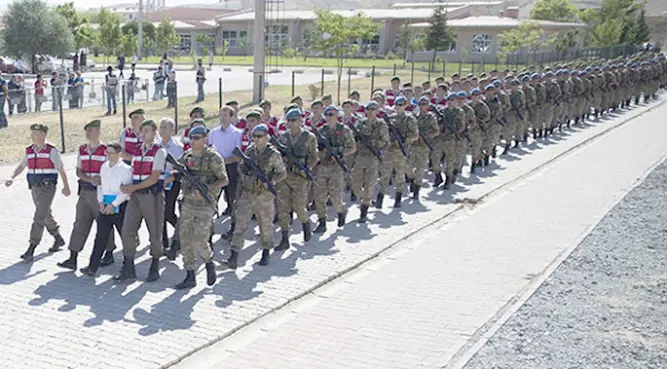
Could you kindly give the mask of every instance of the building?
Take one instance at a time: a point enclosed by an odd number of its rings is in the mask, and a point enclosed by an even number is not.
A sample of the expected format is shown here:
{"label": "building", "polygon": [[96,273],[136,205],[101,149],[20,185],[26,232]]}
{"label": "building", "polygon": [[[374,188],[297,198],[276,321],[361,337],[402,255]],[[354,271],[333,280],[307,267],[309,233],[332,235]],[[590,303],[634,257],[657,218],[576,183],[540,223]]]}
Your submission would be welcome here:
{"label": "building", "polygon": [[658,43],[662,46],[662,50],[664,51],[667,44],[667,0],[650,0],[646,2],[645,6],[647,22],[651,27],[652,41]]}

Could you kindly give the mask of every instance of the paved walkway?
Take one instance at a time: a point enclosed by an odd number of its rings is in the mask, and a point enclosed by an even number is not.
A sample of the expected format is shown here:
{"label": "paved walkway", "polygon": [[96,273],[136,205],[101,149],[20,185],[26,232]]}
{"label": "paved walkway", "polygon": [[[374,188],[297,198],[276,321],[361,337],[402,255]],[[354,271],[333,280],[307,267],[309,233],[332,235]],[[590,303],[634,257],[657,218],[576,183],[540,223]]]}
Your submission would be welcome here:
{"label": "paved walkway", "polygon": [[650,113],[560,160],[507,189],[493,199],[451,218],[438,222],[427,231],[405,240],[375,261],[273,314],[252,326],[177,365],[178,369],[231,368],[256,369],[317,368],[439,368],[447,364],[485,324],[516,298],[562,253],[580,240],[597,221],[623,197],[644,173],[667,154],[663,138],[667,129],[660,118],[667,112],[667,106]]}
{"label": "paved walkway", "polygon": [[[53,255],[45,254],[50,239],[47,235],[38,249],[39,254],[34,264],[22,264],[17,258],[25,249],[33,209],[24,182],[17,182],[12,188],[0,188],[0,218],[8,220],[0,228],[3,235],[0,259],[0,343],[4,349],[0,363],[9,368],[100,368],[149,369],[167,367],[189,354],[225,337],[262,316],[304,295],[403,239],[427,227],[461,206],[453,200],[484,198],[487,193],[541,166],[561,153],[647,109],[643,106],[626,113],[622,117],[593,124],[585,129],[565,135],[555,144],[536,144],[498,161],[492,174],[464,180],[462,185],[449,193],[424,191],[421,204],[406,204],[401,215],[393,214],[389,207],[371,214],[372,222],[363,227],[352,221],[342,231],[336,231],[333,220],[329,232],[303,247],[299,233],[292,234],[293,249],[275,256],[269,267],[256,267],[258,245],[253,240],[240,256],[244,266],[235,271],[221,271],[219,282],[212,289],[201,285],[189,292],[175,291],[170,287],[182,279],[181,262],[162,261],[163,279],[153,284],[138,282],[128,285],[114,285],[109,277],[118,270],[118,265],[112,266],[95,280],[59,269],[54,264],[68,256],[63,252]],[[442,236],[432,246],[439,252],[450,250],[448,254],[418,253],[423,263],[396,263],[413,266],[402,270],[404,276],[385,279],[383,283],[397,284],[410,278],[414,290],[432,276],[422,276],[429,260],[442,262],[438,268],[462,272],[481,260],[490,264],[464,277],[466,294],[452,302],[450,309],[468,313],[471,317],[457,332],[468,332],[496,306],[470,291],[478,286],[474,283],[490,276],[497,277],[510,288],[514,285],[511,277],[504,279],[493,268],[492,254],[481,245],[466,241],[478,235],[472,231],[462,243],[449,242],[451,249],[442,244]],[[53,214],[61,224],[65,235],[69,235],[73,221],[75,197],[57,196]],[[666,128],[642,118],[628,127],[640,126],[654,133],[645,142],[638,141],[647,154],[653,153],[652,144]],[[539,273],[548,255],[534,261],[528,252],[525,258],[515,260],[533,273]],[[403,310],[392,314],[377,312],[377,319],[387,314],[409,322],[409,300],[394,294]],[[144,279],[148,269],[147,247],[142,247],[138,261],[138,277]],[[429,240],[433,231],[425,231],[408,242],[415,247],[423,240]],[[383,297],[378,288],[362,300],[364,304],[373,301],[382,302]],[[441,280],[440,288],[458,288],[459,279]],[[490,295],[496,304],[512,296],[511,292]],[[511,253],[511,245],[494,242],[494,247]],[[67,157],[66,163],[72,180],[74,159]],[[623,161],[644,165],[640,157],[632,156]],[[358,207],[353,205],[350,212],[350,221],[358,217]],[[0,167],[0,178],[6,178],[12,168]],[[521,240],[520,234],[506,229],[506,236]],[[452,351],[461,337],[453,336],[448,350]],[[365,284],[377,279],[372,274],[359,280]],[[475,257],[461,258],[467,250],[476,251]],[[664,115],[666,108],[660,108],[652,117]],[[573,218],[587,220],[591,216],[581,215]],[[142,228],[141,240],[149,239]],[[83,251],[82,261],[89,253]],[[468,306],[480,306],[474,311]]]}

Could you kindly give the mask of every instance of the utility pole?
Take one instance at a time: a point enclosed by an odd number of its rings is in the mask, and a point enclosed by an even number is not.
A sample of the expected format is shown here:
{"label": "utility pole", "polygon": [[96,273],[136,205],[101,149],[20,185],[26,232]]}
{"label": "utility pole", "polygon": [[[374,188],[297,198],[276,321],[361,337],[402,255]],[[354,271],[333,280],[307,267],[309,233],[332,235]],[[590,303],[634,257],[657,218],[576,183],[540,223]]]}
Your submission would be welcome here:
{"label": "utility pole", "polygon": [[138,30],[137,39],[137,58],[142,59],[143,49],[143,4],[142,0],[138,0],[138,5],[137,26]]}
{"label": "utility pole", "polygon": [[258,103],[263,95],[265,76],[264,72],[265,68],[265,6],[266,8],[265,0],[255,0],[255,16],[253,33],[253,103]]}

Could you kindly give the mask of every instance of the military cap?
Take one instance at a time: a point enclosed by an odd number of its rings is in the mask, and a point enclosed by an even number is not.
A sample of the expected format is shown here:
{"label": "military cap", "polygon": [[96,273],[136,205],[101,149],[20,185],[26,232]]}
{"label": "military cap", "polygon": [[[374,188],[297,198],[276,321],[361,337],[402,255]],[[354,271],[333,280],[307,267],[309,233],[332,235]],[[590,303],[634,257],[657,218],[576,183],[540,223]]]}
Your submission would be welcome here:
{"label": "military cap", "polygon": [[342,102],[342,106],[346,106],[344,105],[349,104],[353,105],[354,104],[354,100],[350,99],[347,99]]}
{"label": "military cap", "polygon": [[252,110],[246,114],[246,118],[254,118],[261,119],[261,115],[258,111]]}
{"label": "military cap", "polygon": [[523,76],[521,80],[523,81],[521,82],[527,82],[531,80],[531,77],[527,75],[526,75],[524,76]]}
{"label": "military cap", "polygon": [[409,82],[404,84],[403,85],[404,90],[406,88],[410,88],[412,87],[412,83]]}
{"label": "military cap", "polygon": [[517,79],[513,79],[510,83],[512,84],[510,85],[519,85],[520,83],[521,82]]}
{"label": "military cap", "polygon": [[444,81],[445,79],[445,77],[443,76],[439,76],[436,78],[435,79],[436,83],[439,79],[440,80]]}
{"label": "military cap", "polygon": [[302,117],[303,113],[301,110],[301,109],[296,108],[288,111],[285,116],[286,119],[289,120],[297,119]]}
{"label": "military cap", "polygon": [[145,114],[145,113],[144,109],[140,108],[138,109],[136,109],[130,112],[128,116],[129,117],[131,118],[133,114]]}
{"label": "military cap", "polygon": [[458,99],[459,98],[467,98],[468,95],[466,91],[460,91],[456,93]]}
{"label": "military cap", "polygon": [[365,108],[368,110],[371,109],[379,109],[379,104],[375,101],[372,100],[367,103]]}
{"label": "military cap", "polygon": [[452,79],[460,77],[459,76],[459,74],[457,73],[455,73],[451,75],[451,77]]}
{"label": "military cap", "polygon": [[584,76],[587,75],[587,72],[584,70],[580,71],[579,74],[580,76]]}
{"label": "military cap", "polygon": [[498,70],[497,69],[493,69],[489,72],[490,74],[494,73],[498,73]]}
{"label": "military cap", "polygon": [[493,83],[494,86],[497,87],[502,86],[503,83],[499,80],[494,80]]}
{"label": "military cap", "polygon": [[507,81],[507,80],[511,80],[515,78],[515,76],[514,75],[510,73],[511,74],[506,75],[504,79]]}
{"label": "military cap", "polygon": [[427,95],[431,96],[432,95],[432,91],[431,90],[427,90],[423,92],[423,95]]}
{"label": "military cap", "polygon": [[481,93],[480,89],[476,88],[475,88],[471,90],[471,94],[472,96],[477,95],[481,95]]}
{"label": "military cap", "polygon": [[84,130],[86,130],[89,128],[100,128],[101,126],[101,121],[99,120],[93,120],[83,126]]}
{"label": "military cap", "polygon": [[141,122],[140,129],[146,126],[150,126],[156,129],[157,129],[157,125],[155,121],[150,119],[148,119]]}
{"label": "military cap", "polygon": [[549,71],[545,73],[544,76],[546,78],[552,78],[554,76],[552,72],[550,71]]}
{"label": "military cap", "polygon": [[407,104],[407,98],[404,96],[399,96],[394,100],[395,105],[403,104]]}
{"label": "military cap", "polygon": [[573,70],[572,72],[571,70],[571,75],[576,76],[577,76],[579,75],[579,71],[575,70]]}
{"label": "military cap", "polygon": [[204,115],[205,113],[204,109],[201,107],[196,107],[192,109],[189,115],[191,118],[192,116],[193,115],[197,113],[201,113],[200,114]]}
{"label": "military cap", "polygon": [[263,124],[259,124],[252,129],[252,135],[254,135],[258,133],[262,133],[267,134],[269,133],[269,129],[267,125],[262,123]]}
{"label": "military cap", "polygon": [[290,103],[295,103],[297,101],[302,100],[301,96],[300,95],[296,95],[291,98]]}
{"label": "military cap", "polygon": [[423,96],[419,98],[418,103],[420,104],[425,103],[430,104],[430,100],[427,97]]}
{"label": "military cap", "polygon": [[237,101],[235,100],[231,100],[229,101],[224,105],[228,106],[239,105]]}
{"label": "military cap", "polygon": [[259,107],[270,106],[272,105],[270,100],[266,99],[262,100],[258,105]]}
{"label": "military cap", "polygon": [[188,133],[188,137],[192,137],[194,135],[198,134],[203,135],[207,135],[209,131],[209,130],[207,127],[203,126],[195,126],[190,129]]}
{"label": "military cap", "polygon": [[541,78],[541,75],[538,73],[534,73],[531,75],[531,79],[537,79]]}
{"label": "military cap", "polygon": [[449,88],[448,85],[447,85],[443,83],[440,84],[439,85],[438,83],[437,88],[443,88],[447,90]]}
{"label": "military cap", "polygon": [[390,81],[391,82],[395,81],[399,81],[400,83],[400,77],[396,76],[393,76]]}
{"label": "military cap", "polygon": [[319,105],[324,105],[323,101],[320,99],[315,99],[317,100],[312,101],[310,107],[311,105],[311,108],[316,105],[321,104]]}
{"label": "military cap", "polygon": [[48,126],[45,125],[41,123],[35,123],[30,126],[30,130],[35,131],[40,131],[46,133],[48,133]]}
{"label": "military cap", "polygon": [[458,97],[457,93],[452,92],[447,95],[447,100],[452,100],[458,98]]}
{"label": "military cap", "polygon": [[412,88],[410,87],[406,87],[408,88],[403,88],[403,90],[401,91],[405,92],[410,91],[408,92],[413,92]]}
{"label": "military cap", "polygon": [[334,105],[329,105],[323,110],[323,114],[325,114],[330,111],[340,112],[339,111],[339,109]]}
{"label": "military cap", "polygon": [[199,124],[205,126],[206,126],[206,123],[204,119],[195,119],[190,123],[190,127],[192,127],[197,124]]}
{"label": "military cap", "polygon": [[492,84],[490,84],[485,87],[485,92],[491,90],[495,89],[495,86]]}
{"label": "military cap", "polygon": [[285,114],[286,113],[292,109],[297,109],[299,108],[298,104],[294,103],[289,103],[291,104],[286,105],[283,110]]}
{"label": "military cap", "polygon": [[359,90],[354,90],[350,92],[349,96],[355,95],[359,95],[361,94],[357,91]]}
{"label": "military cap", "polygon": [[332,95],[330,94],[324,94],[321,99],[322,100],[332,100]]}
{"label": "military cap", "polygon": [[482,79],[484,79],[488,77],[487,73],[483,73],[481,74],[480,74],[479,78]]}
{"label": "military cap", "polygon": [[422,82],[422,85],[427,84],[431,85],[430,84],[430,81],[427,80],[427,81]]}
{"label": "military cap", "polygon": [[468,79],[472,79],[474,76],[475,75],[471,73],[467,75],[466,78]]}

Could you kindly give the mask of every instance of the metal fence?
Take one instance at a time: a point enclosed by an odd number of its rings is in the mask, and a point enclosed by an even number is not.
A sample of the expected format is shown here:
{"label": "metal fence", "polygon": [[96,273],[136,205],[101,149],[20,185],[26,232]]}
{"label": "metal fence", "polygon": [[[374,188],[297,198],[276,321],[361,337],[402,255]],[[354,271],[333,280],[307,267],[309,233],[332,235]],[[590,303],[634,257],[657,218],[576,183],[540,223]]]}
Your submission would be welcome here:
{"label": "metal fence", "polygon": [[505,57],[505,64],[510,65],[541,65],[565,62],[578,61],[592,61],[602,59],[613,59],[630,55],[642,51],[642,46],[636,45],[621,45],[616,47],[596,48],[571,48],[563,50],[540,50],[528,51],[524,50],[513,53],[508,53]]}

